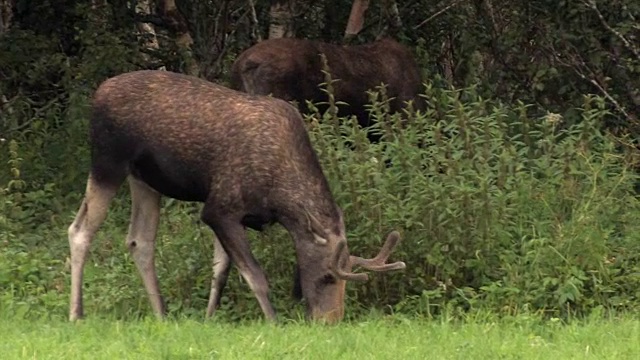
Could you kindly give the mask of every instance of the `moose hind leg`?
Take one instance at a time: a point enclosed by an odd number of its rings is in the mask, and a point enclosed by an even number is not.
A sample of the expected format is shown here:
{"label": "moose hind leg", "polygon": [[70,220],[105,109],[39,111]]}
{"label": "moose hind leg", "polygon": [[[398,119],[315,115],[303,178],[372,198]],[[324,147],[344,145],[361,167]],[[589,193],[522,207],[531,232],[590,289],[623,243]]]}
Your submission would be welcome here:
{"label": "moose hind leg", "polygon": [[108,206],[115,195],[120,184],[118,183],[102,183],[98,182],[90,175],[88,179],[85,196],[73,222],[68,229],[68,236],[70,248],[71,276],[71,290],[69,320],[74,321],[83,317],[83,303],[82,294],[83,272],[84,266],[92,239],[105,219],[107,214]]}
{"label": "moose hind leg", "polygon": [[214,235],[214,249],[213,272],[213,278],[212,278],[210,295],[206,315],[207,318],[212,317],[219,306],[222,293],[227,281],[229,273],[231,262],[229,255],[226,252],[220,241],[216,235]]}
{"label": "moose hind leg", "polygon": [[265,273],[261,268],[251,252],[244,228],[241,224],[239,220],[230,219],[229,214],[219,214],[207,203],[203,209],[202,220],[213,229],[223,247],[255,295],[262,310],[267,320],[276,321],[275,311],[268,298],[268,284]]}
{"label": "moose hind leg", "polygon": [[132,201],[131,220],[127,237],[126,244],[132,256],[141,276],[153,310],[157,317],[162,318],[165,314],[165,308],[159,288],[158,280],[155,268],[154,257],[155,243],[160,211],[160,194],[141,181],[130,176],[128,179],[130,188]]}

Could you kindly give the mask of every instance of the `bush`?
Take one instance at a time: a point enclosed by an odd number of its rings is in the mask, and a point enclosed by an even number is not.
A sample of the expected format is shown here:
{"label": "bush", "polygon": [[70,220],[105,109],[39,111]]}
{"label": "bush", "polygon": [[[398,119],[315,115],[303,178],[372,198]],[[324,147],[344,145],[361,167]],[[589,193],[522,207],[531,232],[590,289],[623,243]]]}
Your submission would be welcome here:
{"label": "bush", "polygon": [[428,87],[429,107],[425,113],[410,117],[404,128],[398,116],[387,116],[380,102],[373,106],[383,138],[381,144],[367,144],[365,133],[350,122],[312,122],[311,133],[338,201],[345,210],[351,248],[355,252],[374,252],[383,232],[396,228],[402,230],[404,242],[397,256],[407,262],[407,273],[375,277],[372,284],[358,285],[356,301],[365,308],[391,301],[401,311],[438,312],[446,305],[464,309],[480,307],[510,313],[525,310],[542,311],[554,316],[587,313],[597,307],[620,310],[637,309],[640,292],[638,253],[638,201],[634,192],[637,176],[633,169],[633,155],[621,141],[599,130],[606,113],[602,98],[586,97],[580,112],[582,122],[566,126],[559,115],[549,114],[533,120],[524,105],[511,108],[479,98],[473,89],[447,90]]}
{"label": "bush", "polygon": [[[457,311],[485,309],[508,314],[524,311],[540,311],[552,316],[582,315],[596,310],[638,310],[640,303],[640,233],[637,223],[640,207],[633,189],[638,179],[632,167],[635,155],[619,140],[599,129],[606,112],[601,98],[585,97],[579,124],[564,124],[558,115],[533,116],[526,105],[507,106],[480,98],[473,88],[454,90],[430,87],[426,91],[429,107],[423,114],[409,111],[405,118],[387,113],[383,88],[371,107],[378,124],[368,130],[382,133],[382,141],[373,145],[354,119],[339,119],[329,113],[307,117],[309,132],[337,201],[344,211],[351,251],[366,256],[373,254],[391,228],[400,230],[404,239],[393,257],[407,262],[407,271],[373,276],[367,284],[349,284],[349,315],[358,315],[389,304],[394,312],[434,315],[449,307]],[[69,286],[67,231],[77,208],[87,174],[73,162],[52,163],[48,156],[36,156],[33,143],[16,137],[0,147],[7,160],[0,165],[2,197],[0,201],[0,288],[9,289],[0,300],[1,309],[17,309],[32,316],[66,316]],[[211,231],[198,222],[192,205],[166,200],[163,206],[156,259],[162,287],[172,313],[203,315],[209,291],[212,253]],[[150,310],[144,290],[124,246],[129,210],[128,195],[124,186],[93,245],[85,273],[86,312],[128,317],[148,314]],[[288,318],[300,316],[290,297],[294,252],[289,236],[278,225],[262,233],[250,232],[255,254],[269,275],[275,307]],[[221,317],[232,319],[261,316],[253,295],[234,270],[223,298]],[[47,146],[65,139],[50,132],[41,148],[46,155]],[[86,157],[87,149],[79,144],[75,151]],[[29,155],[30,163],[22,162],[23,154]],[[44,170],[56,168],[56,176]],[[66,172],[83,176],[64,176]],[[31,169],[26,177],[23,168]]]}

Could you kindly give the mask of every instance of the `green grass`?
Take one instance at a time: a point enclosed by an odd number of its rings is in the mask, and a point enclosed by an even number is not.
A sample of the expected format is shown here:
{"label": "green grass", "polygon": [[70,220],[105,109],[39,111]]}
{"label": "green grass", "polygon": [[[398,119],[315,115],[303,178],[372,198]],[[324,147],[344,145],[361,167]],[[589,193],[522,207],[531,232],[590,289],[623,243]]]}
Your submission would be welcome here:
{"label": "green grass", "polygon": [[326,326],[303,323],[283,323],[274,326],[260,322],[236,324],[184,320],[159,322],[153,319],[138,321],[121,321],[93,318],[74,324],[59,320],[28,321],[24,320],[3,320],[0,324],[0,353],[3,359],[374,359],[624,359],[640,359],[640,319],[629,317],[605,320],[576,321],[566,324],[556,321],[543,321],[524,316],[500,320],[479,319],[461,322],[414,320],[392,317],[342,324],[338,326]]}

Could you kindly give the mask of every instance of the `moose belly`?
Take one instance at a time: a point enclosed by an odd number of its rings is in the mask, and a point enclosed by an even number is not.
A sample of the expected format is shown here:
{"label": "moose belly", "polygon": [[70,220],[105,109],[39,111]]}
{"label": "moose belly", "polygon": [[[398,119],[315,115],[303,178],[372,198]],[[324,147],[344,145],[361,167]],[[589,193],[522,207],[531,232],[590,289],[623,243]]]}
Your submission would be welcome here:
{"label": "moose belly", "polygon": [[204,174],[193,164],[176,159],[168,154],[143,152],[130,163],[130,169],[132,176],[144,182],[163,195],[175,199],[185,201],[193,201],[204,202],[208,195],[208,183]]}
{"label": "moose belly", "polygon": [[273,213],[264,212],[260,213],[247,214],[243,217],[241,221],[242,225],[257,231],[261,231],[264,230],[265,226],[275,223],[276,219],[275,215]]}

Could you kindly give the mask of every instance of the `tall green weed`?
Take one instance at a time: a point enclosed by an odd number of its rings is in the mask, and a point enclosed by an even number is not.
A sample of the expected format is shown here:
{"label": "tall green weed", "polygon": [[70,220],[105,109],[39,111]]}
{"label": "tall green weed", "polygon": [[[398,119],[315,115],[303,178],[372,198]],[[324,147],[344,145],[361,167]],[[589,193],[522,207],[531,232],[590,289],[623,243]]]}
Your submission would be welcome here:
{"label": "tall green weed", "polygon": [[370,130],[383,132],[382,143],[371,144],[353,119],[339,122],[311,120],[311,134],[339,203],[344,207],[352,252],[373,253],[383,234],[393,228],[402,230],[404,241],[396,256],[407,262],[406,273],[376,276],[371,284],[357,285],[356,300],[364,306],[387,302],[397,303],[396,310],[414,310],[437,314],[446,304],[461,309],[485,307],[509,313],[524,310],[542,311],[555,316],[589,312],[595,308],[618,309],[637,308],[640,293],[639,230],[636,219],[640,208],[634,189],[638,175],[633,171],[634,153],[623,147],[621,141],[601,131],[602,119],[607,115],[602,98],[586,96],[579,112],[583,121],[567,126],[556,113],[532,119],[526,105],[509,107],[478,97],[474,88],[455,90],[427,87],[428,108],[424,113],[390,116],[385,110],[384,96],[371,109],[379,124]]}

